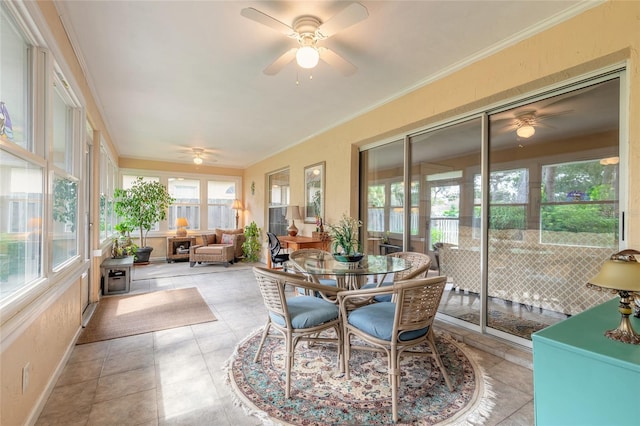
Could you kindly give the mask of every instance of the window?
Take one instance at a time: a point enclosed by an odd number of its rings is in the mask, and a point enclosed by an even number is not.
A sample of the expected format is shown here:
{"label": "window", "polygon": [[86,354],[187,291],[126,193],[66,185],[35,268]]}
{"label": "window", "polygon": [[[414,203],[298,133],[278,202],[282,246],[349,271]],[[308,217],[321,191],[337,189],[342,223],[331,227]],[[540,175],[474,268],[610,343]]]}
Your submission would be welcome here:
{"label": "window", "polygon": [[287,208],[290,202],[289,169],[273,173],[268,176],[269,199],[268,214],[268,231],[278,235],[286,235],[288,225],[285,217]]}
{"label": "window", "polygon": [[200,229],[200,181],[195,179],[188,179],[172,177],[168,179],[168,191],[175,201],[169,208],[168,223],[169,230],[176,230],[176,218],[186,218],[188,223],[188,229]]}
{"label": "window", "polygon": [[53,202],[53,227],[52,231],[53,235],[53,268],[55,269],[62,265],[67,260],[72,258],[78,254],[78,237],[77,233],[78,223],[78,183],[74,179],[61,177],[56,175],[54,179]]}
{"label": "window", "polygon": [[386,203],[385,190],[385,185],[376,184],[376,185],[368,185],[368,199],[367,203],[368,207],[368,211],[367,230],[371,232],[384,232],[385,228],[385,224],[384,220],[385,216],[385,207]]}
{"label": "window", "polygon": [[117,169],[107,152],[103,142],[100,146],[100,202],[99,206],[100,212],[100,241],[105,242],[114,232],[114,227],[117,222],[113,209],[113,197],[116,184]]}
{"label": "window", "polygon": [[54,84],[53,106],[52,110],[53,120],[53,161],[55,166],[69,173],[73,172],[74,134],[73,129],[74,123],[73,116],[74,110],[64,89],[65,82],[61,79],[57,78]]}
{"label": "window", "polygon": [[618,177],[618,157],[611,157],[594,160],[542,166],[542,180],[540,218],[541,242],[545,243],[584,246],[609,247],[617,247],[618,211],[617,181]]}
{"label": "window", "polygon": [[207,181],[207,208],[208,230],[219,228],[230,229],[235,227],[235,213],[231,208],[233,200],[237,198],[236,183],[231,181],[214,180]]}
{"label": "window", "polygon": [[43,195],[44,172],[42,168],[19,158],[3,150],[0,150],[0,190],[3,195],[3,204],[8,207],[8,227],[0,232],[0,300],[4,299],[13,293],[22,290],[25,285],[42,276]]}
{"label": "window", "polygon": [[[510,239],[522,240],[524,234],[518,231],[526,230],[527,220],[526,216],[529,197],[529,186],[528,169],[524,168],[495,171],[490,173],[489,184],[489,227],[490,237],[502,238],[505,232],[516,230],[519,232],[510,232]],[[481,186],[480,174],[475,174],[474,179],[474,219],[480,220]],[[479,238],[479,234],[474,236]]]}
{"label": "window", "polygon": [[24,38],[15,22],[6,10],[4,2],[0,5],[0,42],[2,54],[0,56],[0,86],[3,90],[0,94],[0,138],[17,145],[28,151],[34,152],[34,142],[31,134],[30,99],[31,87],[30,83],[31,65],[29,58],[32,48]]}

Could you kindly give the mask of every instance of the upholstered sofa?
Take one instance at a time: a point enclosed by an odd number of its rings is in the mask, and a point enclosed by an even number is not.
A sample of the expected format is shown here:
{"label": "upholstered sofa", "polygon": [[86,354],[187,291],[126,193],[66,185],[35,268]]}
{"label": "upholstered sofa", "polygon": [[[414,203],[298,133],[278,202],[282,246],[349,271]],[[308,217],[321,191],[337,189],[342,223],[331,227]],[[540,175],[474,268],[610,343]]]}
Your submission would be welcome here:
{"label": "upholstered sofa", "polygon": [[201,237],[202,241],[201,244],[191,246],[189,250],[189,259],[191,268],[197,263],[207,263],[216,262],[223,263],[227,266],[232,263],[243,255],[242,245],[245,240],[243,229],[215,229],[214,233],[204,234]]}

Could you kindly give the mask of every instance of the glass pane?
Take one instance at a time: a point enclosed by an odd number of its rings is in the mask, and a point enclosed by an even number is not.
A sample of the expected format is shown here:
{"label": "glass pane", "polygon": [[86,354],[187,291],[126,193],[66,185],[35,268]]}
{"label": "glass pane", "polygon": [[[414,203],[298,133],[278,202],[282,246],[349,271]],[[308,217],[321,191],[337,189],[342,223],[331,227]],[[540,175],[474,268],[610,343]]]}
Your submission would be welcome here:
{"label": "glass pane", "polygon": [[73,149],[73,109],[67,105],[59,91],[59,87],[55,87],[53,99],[53,159],[56,166],[70,173],[72,172]]}
{"label": "glass pane", "polygon": [[285,217],[287,207],[290,201],[289,170],[284,170],[268,175],[269,204],[269,214],[268,231],[280,235],[287,235],[288,222]]}
{"label": "glass pane", "polygon": [[2,205],[6,207],[5,216],[0,229],[0,305],[4,304],[4,300],[10,295],[23,289],[30,282],[42,276],[42,238],[43,196],[44,174],[41,168],[18,158],[0,149],[0,190],[2,194]]}
{"label": "glass pane", "polygon": [[76,181],[55,176],[54,181],[53,204],[53,227],[52,231],[53,235],[53,268],[55,269],[67,260],[78,254],[77,231],[77,226],[78,186]]}
{"label": "glass pane", "polygon": [[237,198],[236,193],[236,186],[235,182],[223,181],[208,181],[208,190],[207,194],[208,210],[208,229],[212,230],[217,228],[230,229],[235,227],[235,211],[231,208],[233,200]]}
{"label": "glass pane", "polygon": [[[489,185],[490,208],[489,212],[488,297],[487,326],[526,339],[535,331],[609,299],[610,295],[586,288],[585,283],[597,273],[603,261],[618,250],[618,163],[619,81],[614,80],[521,106],[490,117],[490,161],[491,177]],[[519,130],[531,126],[527,133]]]}
{"label": "glass pane", "polygon": [[367,229],[363,234],[363,249],[370,254],[385,254],[389,252],[402,250],[404,221],[403,204],[404,197],[403,166],[404,157],[403,153],[404,141],[399,140],[360,153],[361,186],[363,194],[367,194],[363,206],[361,206],[363,225],[362,229]]}
{"label": "glass pane", "polygon": [[0,86],[3,90],[0,94],[0,139],[14,143],[30,151],[34,151],[33,143],[30,133],[29,99],[30,87],[29,71],[30,67],[29,54],[30,47],[24,38],[2,3],[0,7],[0,55]]}
{"label": "glass pane", "polygon": [[411,160],[411,176],[418,176],[422,185],[419,201],[421,226],[416,236],[411,235],[411,249],[429,254],[432,259],[432,274],[447,275],[448,281],[438,312],[476,324],[479,323],[481,277],[480,272],[480,240],[473,234],[478,233],[480,221],[473,221],[474,213],[473,197],[474,189],[474,178],[480,169],[481,131],[480,118],[410,137]]}

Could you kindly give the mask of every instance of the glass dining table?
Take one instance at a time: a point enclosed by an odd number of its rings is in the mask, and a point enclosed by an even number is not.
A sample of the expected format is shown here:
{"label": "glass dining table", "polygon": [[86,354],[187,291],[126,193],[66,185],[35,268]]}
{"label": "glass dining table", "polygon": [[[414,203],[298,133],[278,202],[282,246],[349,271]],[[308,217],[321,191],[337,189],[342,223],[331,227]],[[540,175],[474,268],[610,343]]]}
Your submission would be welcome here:
{"label": "glass dining table", "polygon": [[290,259],[289,263],[302,272],[313,276],[317,278],[330,276],[335,277],[338,287],[348,289],[359,289],[370,280],[382,282],[388,274],[402,271],[411,267],[411,263],[401,258],[378,255],[366,255],[360,260],[356,262],[345,262],[336,260],[333,255],[325,253],[310,252],[297,256],[293,259]]}

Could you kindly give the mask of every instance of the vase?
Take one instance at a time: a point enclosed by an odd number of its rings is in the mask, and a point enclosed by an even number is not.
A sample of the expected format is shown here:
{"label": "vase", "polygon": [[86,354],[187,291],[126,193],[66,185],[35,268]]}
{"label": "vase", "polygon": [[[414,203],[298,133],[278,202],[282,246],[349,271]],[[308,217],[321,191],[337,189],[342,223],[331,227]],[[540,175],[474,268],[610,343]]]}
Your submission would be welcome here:
{"label": "vase", "polygon": [[332,254],[336,260],[341,262],[350,263],[357,262],[363,259],[364,255],[364,254],[360,253],[356,253],[348,255],[341,254],[337,253]]}

